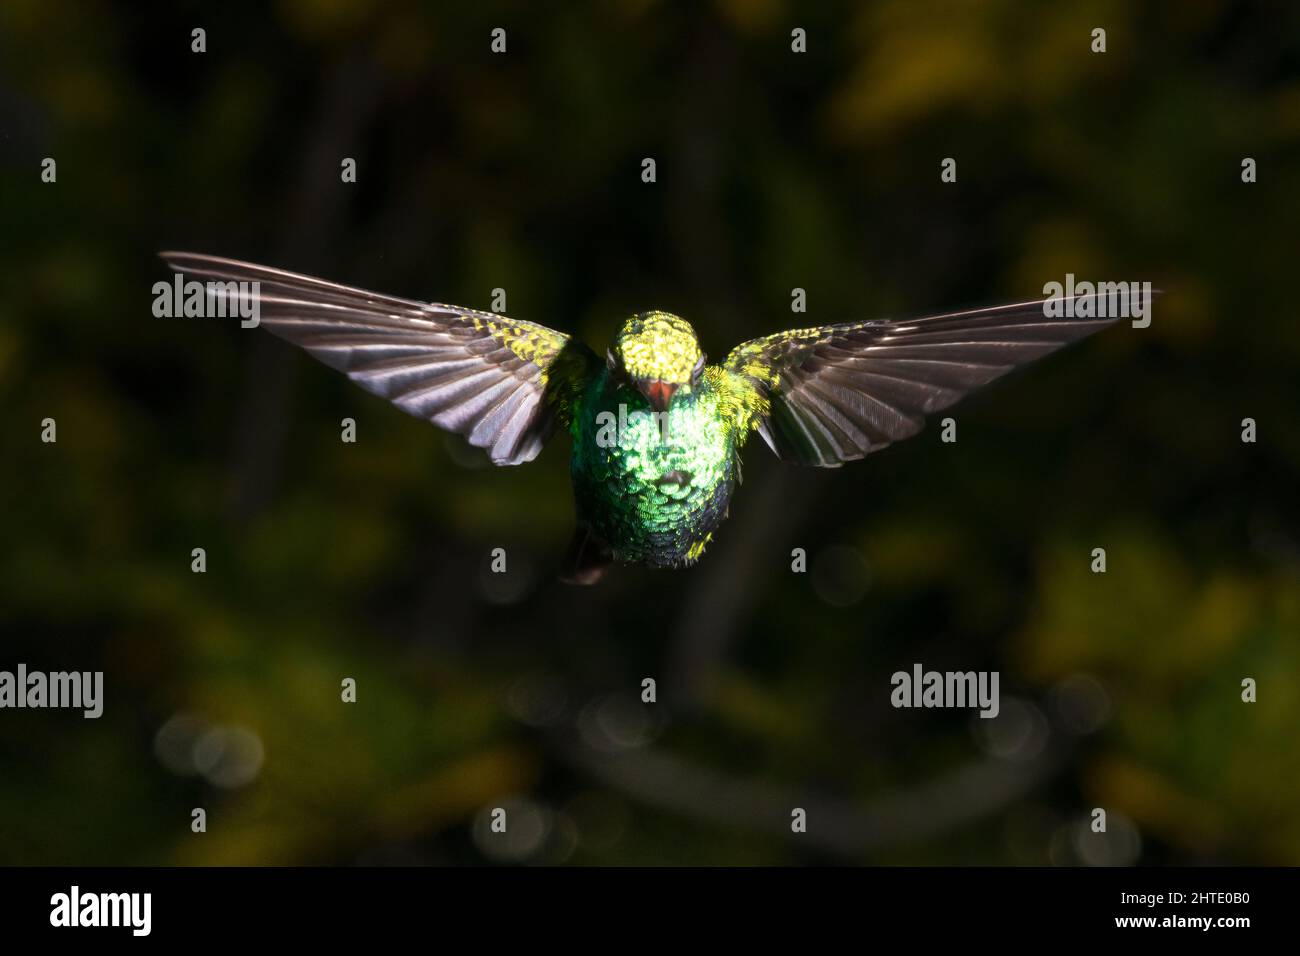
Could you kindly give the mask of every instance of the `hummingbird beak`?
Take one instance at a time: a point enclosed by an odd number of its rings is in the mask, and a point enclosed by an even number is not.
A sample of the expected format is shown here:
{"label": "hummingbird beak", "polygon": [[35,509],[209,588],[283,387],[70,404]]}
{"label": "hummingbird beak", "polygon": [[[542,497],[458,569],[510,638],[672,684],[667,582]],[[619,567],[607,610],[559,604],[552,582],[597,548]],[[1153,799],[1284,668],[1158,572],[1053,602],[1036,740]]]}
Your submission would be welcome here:
{"label": "hummingbird beak", "polygon": [[642,391],[654,410],[658,412],[666,411],[671,400],[678,387],[676,384],[655,380],[647,382],[642,384]]}

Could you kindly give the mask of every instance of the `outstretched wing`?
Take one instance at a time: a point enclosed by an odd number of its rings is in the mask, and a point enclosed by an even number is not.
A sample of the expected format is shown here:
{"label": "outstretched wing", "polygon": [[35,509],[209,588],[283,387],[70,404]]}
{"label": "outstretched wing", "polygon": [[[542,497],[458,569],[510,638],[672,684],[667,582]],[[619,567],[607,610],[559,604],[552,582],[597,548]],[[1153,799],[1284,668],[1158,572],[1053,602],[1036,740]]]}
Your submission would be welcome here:
{"label": "outstretched wing", "polygon": [[494,464],[513,465],[534,459],[558,422],[563,427],[588,374],[600,363],[586,346],[568,336],[539,325],[489,313],[383,295],[269,267],[188,252],[162,252],[161,256],[175,271],[207,284],[214,302],[226,297],[230,315],[237,298],[248,293],[223,283],[257,283],[260,324],[408,412],[468,438],[471,444],[486,449]]}
{"label": "outstretched wing", "polygon": [[744,343],[731,351],[723,365],[742,391],[741,409],[756,409],[750,422],[780,458],[802,464],[831,468],[861,457],[920,431],[926,415],[948,407],[970,392],[1011,370],[1109,325],[1114,319],[1046,318],[1042,300],[905,321],[871,321],[789,331]]}

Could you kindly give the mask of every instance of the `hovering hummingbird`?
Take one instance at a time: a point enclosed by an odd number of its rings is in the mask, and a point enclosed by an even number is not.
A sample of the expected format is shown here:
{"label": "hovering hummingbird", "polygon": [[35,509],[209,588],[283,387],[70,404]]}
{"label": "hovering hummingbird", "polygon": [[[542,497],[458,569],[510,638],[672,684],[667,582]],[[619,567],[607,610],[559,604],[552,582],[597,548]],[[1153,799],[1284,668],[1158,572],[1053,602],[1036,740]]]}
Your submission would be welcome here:
{"label": "hovering hummingbird", "polygon": [[975,388],[1111,323],[1112,318],[1047,318],[1043,300],[902,321],[874,320],[785,331],[739,344],[719,364],[709,364],[690,323],[674,314],[650,310],[624,320],[604,359],[573,337],[534,323],[460,307],[392,297],[274,268],[189,252],[164,252],[160,255],[175,271],[209,284],[217,295],[237,295],[227,283],[257,283],[261,324],[405,411],[465,437],[500,466],[532,461],[557,427],[572,434],[571,473],[577,521],[564,579],[593,584],[613,560],[677,568],[696,563],[724,518],[740,478],[740,453],[751,432],[757,431],[778,457],[803,466],[837,467],[920,432],[926,415],[949,407]]}

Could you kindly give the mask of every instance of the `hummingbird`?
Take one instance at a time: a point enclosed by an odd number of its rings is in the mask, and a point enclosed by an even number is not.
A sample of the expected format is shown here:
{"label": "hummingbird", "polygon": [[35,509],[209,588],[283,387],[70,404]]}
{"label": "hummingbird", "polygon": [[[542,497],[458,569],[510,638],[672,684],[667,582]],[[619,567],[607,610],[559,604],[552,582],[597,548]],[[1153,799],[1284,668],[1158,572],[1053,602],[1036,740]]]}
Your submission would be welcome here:
{"label": "hummingbird", "polygon": [[738,344],[720,363],[709,363],[691,323],[666,311],[644,311],[624,319],[603,359],[578,339],[542,325],[490,312],[384,295],[262,265],[194,253],[160,252],[172,270],[205,283],[209,297],[256,296],[261,325],[406,412],[466,438],[499,466],[532,461],[556,430],[572,435],[570,466],[576,520],[561,579],[591,585],[615,562],[679,569],[697,562],[725,517],[741,476],[741,451],[754,431],[784,461],[812,467],[838,467],[920,432],[926,418],[1015,368],[1110,325],[1113,317],[1050,317],[1046,299],[906,320],[868,320],[782,331]]}

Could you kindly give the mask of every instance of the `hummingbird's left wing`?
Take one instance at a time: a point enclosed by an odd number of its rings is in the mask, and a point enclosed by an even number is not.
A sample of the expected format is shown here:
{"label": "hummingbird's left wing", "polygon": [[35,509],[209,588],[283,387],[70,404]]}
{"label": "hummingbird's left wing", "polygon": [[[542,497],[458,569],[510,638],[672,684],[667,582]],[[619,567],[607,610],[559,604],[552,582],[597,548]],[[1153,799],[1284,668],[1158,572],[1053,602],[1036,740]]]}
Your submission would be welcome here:
{"label": "hummingbird's left wing", "polygon": [[[801,464],[833,468],[921,431],[925,416],[950,406],[970,392],[1013,369],[1109,325],[1114,318],[1047,318],[1042,300],[1017,304],[905,321],[870,321],[788,331],[743,343],[730,353],[722,365],[740,391],[742,424],[756,428],[779,458]],[[1057,302],[1075,304],[1094,295],[1060,298]]]}
{"label": "hummingbird's left wing", "polygon": [[162,252],[161,256],[176,272],[205,283],[217,298],[246,299],[252,290],[225,283],[256,283],[260,324],[409,413],[466,437],[473,445],[486,449],[493,463],[510,466],[534,459],[557,423],[564,428],[587,377],[602,364],[582,342],[543,326],[491,313],[383,295],[269,267],[188,252]]}

